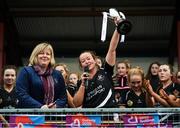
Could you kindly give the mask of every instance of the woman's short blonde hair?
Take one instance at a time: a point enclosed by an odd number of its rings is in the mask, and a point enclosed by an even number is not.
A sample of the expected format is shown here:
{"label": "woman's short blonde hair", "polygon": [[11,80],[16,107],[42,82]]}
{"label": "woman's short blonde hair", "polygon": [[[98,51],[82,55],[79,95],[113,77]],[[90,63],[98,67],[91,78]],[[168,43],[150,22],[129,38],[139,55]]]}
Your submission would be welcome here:
{"label": "woman's short blonde hair", "polygon": [[39,53],[43,51],[43,50],[47,48],[48,49],[51,51],[51,58],[50,65],[51,67],[55,65],[54,52],[53,48],[52,48],[51,44],[47,43],[48,42],[45,42],[38,44],[33,50],[29,59],[29,66],[36,65],[38,62],[37,57]]}
{"label": "woman's short blonde hair", "polygon": [[133,75],[140,75],[142,77],[142,81],[144,81],[144,72],[142,68],[137,66],[138,67],[134,67],[130,69],[129,68],[128,75],[128,82],[130,82],[130,77]]}

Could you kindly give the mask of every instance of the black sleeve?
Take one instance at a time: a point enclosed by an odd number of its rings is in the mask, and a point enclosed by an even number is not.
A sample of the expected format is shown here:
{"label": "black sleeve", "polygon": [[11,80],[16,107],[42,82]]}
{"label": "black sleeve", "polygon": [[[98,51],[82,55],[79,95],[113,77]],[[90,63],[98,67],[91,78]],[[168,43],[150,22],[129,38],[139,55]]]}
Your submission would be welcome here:
{"label": "black sleeve", "polygon": [[108,75],[112,77],[114,73],[113,70],[114,72],[114,66],[110,66],[107,62],[105,62],[104,69],[104,71],[108,73]]}

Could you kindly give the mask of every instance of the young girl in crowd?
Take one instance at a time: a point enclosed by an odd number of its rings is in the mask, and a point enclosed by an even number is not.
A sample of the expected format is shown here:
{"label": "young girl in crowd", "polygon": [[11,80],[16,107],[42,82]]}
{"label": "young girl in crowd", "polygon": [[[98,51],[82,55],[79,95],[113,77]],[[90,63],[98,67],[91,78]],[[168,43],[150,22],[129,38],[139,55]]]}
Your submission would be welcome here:
{"label": "young girl in crowd", "polygon": [[113,86],[114,84],[115,96],[116,102],[120,105],[122,104],[122,100],[125,96],[127,92],[129,89],[127,78],[127,75],[128,71],[130,68],[127,62],[125,61],[119,61],[118,63],[117,61],[116,68],[116,73],[117,71],[116,75],[113,76],[113,84],[114,82]]}
{"label": "young girl in crowd", "polygon": [[73,103],[73,98],[69,91],[68,90],[68,80],[69,70],[67,65],[63,63],[57,63],[54,67],[56,70],[60,71],[63,76],[65,82],[66,90],[68,101],[68,102],[67,106],[70,107],[75,107]]}
{"label": "young girl in crowd", "polygon": [[79,74],[74,72],[73,72],[69,74],[68,81],[68,88],[67,88],[72,97],[74,97],[75,94],[77,90],[77,85],[79,78]]}
{"label": "young girl in crowd", "polygon": [[100,56],[96,56],[96,63],[100,66],[98,67],[103,68],[103,63],[104,63],[102,58]]}
{"label": "young girl in crowd", "polygon": [[54,68],[59,71],[60,71],[65,81],[66,86],[67,85],[69,72],[69,69],[68,69],[66,64],[62,63],[58,63],[56,64],[55,64]]}

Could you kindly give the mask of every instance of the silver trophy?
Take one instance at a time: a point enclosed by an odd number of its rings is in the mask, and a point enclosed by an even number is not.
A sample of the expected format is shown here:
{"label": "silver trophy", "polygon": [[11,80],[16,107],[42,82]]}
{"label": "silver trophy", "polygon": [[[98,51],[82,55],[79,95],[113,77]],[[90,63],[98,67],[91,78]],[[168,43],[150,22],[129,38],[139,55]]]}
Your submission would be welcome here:
{"label": "silver trophy", "polygon": [[118,33],[122,34],[121,35],[121,41],[119,42],[124,42],[125,38],[125,35],[131,31],[132,25],[130,21],[129,23],[128,19],[127,21],[125,15],[121,12],[119,12],[115,9],[114,8],[110,8],[109,10],[109,14],[108,12],[103,12],[103,20],[102,25],[101,40],[104,42],[106,39],[107,23],[108,18],[114,20],[114,18],[116,18],[118,22],[116,25]]}

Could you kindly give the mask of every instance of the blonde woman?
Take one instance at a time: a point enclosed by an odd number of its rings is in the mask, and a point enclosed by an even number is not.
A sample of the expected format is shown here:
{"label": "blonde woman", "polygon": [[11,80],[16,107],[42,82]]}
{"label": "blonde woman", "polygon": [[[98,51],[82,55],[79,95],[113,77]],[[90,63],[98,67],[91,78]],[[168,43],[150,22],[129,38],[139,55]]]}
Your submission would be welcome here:
{"label": "blonde woman", "polygon": [[154,105],[154,99],[145,91],[144,86],[146,86],[147,83],[146,82],[144,78],[144,74],[143,70],[139,67],[134,67],[136,68],[131,68],[128,72],[128,84],[130,88],[130,89],[126,94],[125,98],[122,100],[124,105],[126,106],[124,107],[132,108],[136,108],[153,107]]}
{"label": "blonde woman", "polygon": [[45,42],[38,44],[34,49],[30,57],[29,62],[29,66],[26,66],[22,68],[17,79],[16,86],[19,102],[19,107],[22,108],[40,108],[44,109],[53,108],[60,108],[65,107],[67,100],[67,98],[65,84],[63,77],[60,72],[54,69],[53,67],[55,63],[54,54],[53,48],[52,47],[49,43]]}

